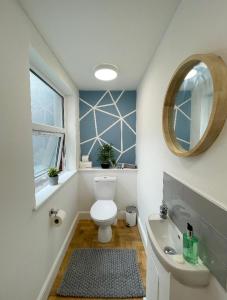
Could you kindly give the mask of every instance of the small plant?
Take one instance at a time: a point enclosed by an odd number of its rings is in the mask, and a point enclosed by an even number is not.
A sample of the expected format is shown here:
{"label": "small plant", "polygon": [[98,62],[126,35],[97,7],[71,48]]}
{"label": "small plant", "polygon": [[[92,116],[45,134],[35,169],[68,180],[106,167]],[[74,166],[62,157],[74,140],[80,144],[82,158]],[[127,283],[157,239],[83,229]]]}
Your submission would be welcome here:
{"label": "small plant", "polygon": [[48,171],[48,176],[51,177],[57,177],[59,173],[59,170],[56,168],[49,168]]}
{"label": "small plant", "polygon": [[98,150],[98,161],[100,161],[102,167],[105,168],[109,168],[110,164],[113,165],[115,164],[115,161],[113,148],[111,144],[103,144]]}

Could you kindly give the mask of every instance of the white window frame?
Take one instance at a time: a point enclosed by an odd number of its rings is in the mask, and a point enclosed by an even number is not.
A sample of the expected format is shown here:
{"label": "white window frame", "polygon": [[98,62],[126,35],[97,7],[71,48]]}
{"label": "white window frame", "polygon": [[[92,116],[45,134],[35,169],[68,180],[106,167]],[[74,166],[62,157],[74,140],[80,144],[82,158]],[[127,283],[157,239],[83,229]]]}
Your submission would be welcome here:
{"label": "white window frame", "polygon": [[[31,67],[29,71],[30,72],[32,73],[36,76],[50,88],[62,98],[62,121],[63,127],[60,127],[43,124],[37,123],[33,123],[32,121],[32,135],[38,134],[50,135],[60,137],[60,143],[58,153],[57,163],[56,168],[60,169],[59,168],[62,156],[63,150],[65,153],[65,149],[63,149],[63,143],[65,139],[66,134],[65,125],[65,101],[64,97],[45,77],[35,70],[35,68]],[[39,175],[35,177],[34,175],[35,185],[37,189],[41,189],[47,181],[47,172],[44,173]],[[63,167],[62,171],[64,171],[65,165],[64,163],[63,163]],[[63,160],[63,162],[64,162],[65,156]]]}

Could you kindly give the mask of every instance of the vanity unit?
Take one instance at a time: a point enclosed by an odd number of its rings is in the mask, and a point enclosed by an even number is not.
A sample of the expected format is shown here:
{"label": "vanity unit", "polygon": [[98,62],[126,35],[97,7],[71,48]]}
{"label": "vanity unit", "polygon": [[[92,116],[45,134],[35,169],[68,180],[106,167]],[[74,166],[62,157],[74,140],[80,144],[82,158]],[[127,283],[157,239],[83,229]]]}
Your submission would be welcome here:
{"label": "vanity unit", "polygon": [[[150,216],[146,224],[148,236],[148,240],[147,255],[148,259],[147,268],[147,290],[146,294],[147,300],[179,300],[204,299],[208,299],[208,292],[206,288],[209,283],[210,273],[206,266],[200,261],[196,266],[188,263],[183,260],[181,255],[183,251],[182,246],[182,235],[174,223],[168,218],[164,220],[157,216]],[[165,250],[171,249],[176,251],[176,255],[167,254],[163,251]]]}
{"label": "vanity unit", "polygon": [[[146,222],[146,226],[148,239],[147,252],[147,290],[146,294],[147,300],[219,300],[226,299],[227,281],[227,258],[226,254],[227,248],[227,237],[226,228],[227,210],[216,204],[213,199],[209,199],[196,190],[192,189],[192,187],[167,173],[163,173],[163,200],[168,207],[168,215],[167,219],[163,219],[158,215],[151,215]],[[187,222],[191,222],[199,241],[199,263],[195,265],[190,264],[184,260],[182,256],[183,250],[183,242],[182,237],[187,227]],[[223,297],[216,298],[214,285],[222,291]]]}

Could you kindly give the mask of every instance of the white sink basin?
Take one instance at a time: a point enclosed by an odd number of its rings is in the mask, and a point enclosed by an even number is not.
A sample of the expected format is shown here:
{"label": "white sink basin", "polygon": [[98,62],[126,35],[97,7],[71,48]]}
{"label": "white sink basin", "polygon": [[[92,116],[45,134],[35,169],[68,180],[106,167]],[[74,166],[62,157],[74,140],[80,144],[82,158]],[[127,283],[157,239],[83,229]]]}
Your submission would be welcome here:
{"label": "white sink basin", "polygon": [[[174,276],[175,279],[185,285],[190,286],[207,286],[209,282],[210,273],[206,266],[204,266],[200,259],[198,265],[193,265],[183,260],[182,256],[183,252],[183,246],[182,235],[174,223],[168,218],[165,220],[161,219],[158,215],[149,217],[146,225],[149,239],[153,250],[158,259],[165,269]],[[165,254],[163,249],[167,246],[169,246],[176,250],[177,254],[173,255]]]}

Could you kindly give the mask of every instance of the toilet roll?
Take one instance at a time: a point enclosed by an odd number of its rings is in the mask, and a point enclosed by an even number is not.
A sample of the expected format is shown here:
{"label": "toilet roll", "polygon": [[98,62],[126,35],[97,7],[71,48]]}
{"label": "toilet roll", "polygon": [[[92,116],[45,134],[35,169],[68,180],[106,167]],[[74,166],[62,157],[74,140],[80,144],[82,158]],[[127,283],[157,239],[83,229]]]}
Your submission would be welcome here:
{"label": "toilet roll", "polygon": [[89,155],[82,155],[82,162],[89,162]]}
{"label": "toilet roll", "polygon": [[66,212],[63,210],[59,209],[56,215],[53,215],[52,220],[52,224],[57,227],[62,225],[62,223],[63,223],[66,216]]}

